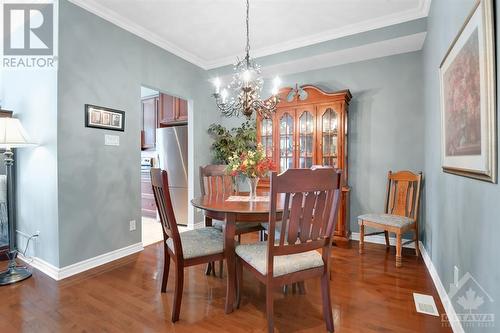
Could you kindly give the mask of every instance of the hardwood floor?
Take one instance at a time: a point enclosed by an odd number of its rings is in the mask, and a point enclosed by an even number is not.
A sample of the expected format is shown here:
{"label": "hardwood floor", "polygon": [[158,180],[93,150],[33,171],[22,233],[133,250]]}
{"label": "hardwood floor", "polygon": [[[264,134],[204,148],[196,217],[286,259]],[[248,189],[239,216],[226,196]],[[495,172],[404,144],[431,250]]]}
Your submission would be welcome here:
{"label": "hardwood floor", "polygon": [[[0,329],[1,333],[12,332],[250,332],[266,331],[265,308],[265,289],[246,271],[240,309],[228,315],[224,314],[225,279],[205,275],[203,266],[189,267],[185,273],[184,293],[179,322],[173,325],[170,321],[173,292],[172,275],[165,295],[160,293],[162,264],[162,246],[158,243],[147,247],[143,252],[100,267],[57,283],[36,270],[33,277],[21,283],[0,288]],[[403,249],[403,268],[395,269],[395,248],[387,252],[384,245],[366,244],[363,257],[358,254],[358,243],[353,241],[350,248],[332,248],[332,305],[336,332],[451,332],[450,328],[442,326],[441,318],[416,313],[412,293],[416,292],[434,295],[440,313],[445,313],[422,260],[415,257],[413,250]],[[275,327],[278,332],[325,332],[320,291],[320,279],[306,281],[307,295],[276,292],[274,309]],[[5,261],[0,266],[4,269]]]}

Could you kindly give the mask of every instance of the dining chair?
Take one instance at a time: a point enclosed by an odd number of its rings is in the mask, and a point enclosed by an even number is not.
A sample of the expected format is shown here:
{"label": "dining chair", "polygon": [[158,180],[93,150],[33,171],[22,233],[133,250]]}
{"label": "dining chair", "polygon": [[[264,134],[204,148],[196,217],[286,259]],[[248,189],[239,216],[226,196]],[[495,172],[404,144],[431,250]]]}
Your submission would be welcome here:
{"label": "dining chair", "polygon": [[208,227],[191,230],[179,233],[169,191],[168,178],[167,171],[155,168],[151,168],[151,175],[152,187],[162,226],[164,241],[164,266],[161,292],[165,294],[167,285],[171,258],[175,264],[175,287],[171,321],[174,322],[178,321],[180,310],[183,290],[184,274],[184,268],[195,265],[210,263],[224,258],[224,246],[223,235],[221,231],[213,227]]}
{"label": "dining chair", "polygon": [[[385,238],[386,246],[390,248],[389,233],[391,232],[396,234],[396,267],[402,267],[402,246],[410,243],[415,242],[415,247],[416,255],[419,256],[419,236],[418,219],[422,172],[416,174],[410,171],[404,171],[394,172],[389,171],[388,176],[386,200],[384,213],[371,213],[358,216],[358,223],[360,227],[359,254],[364,254],[364,236],[384,234]],[[414,238],[402,244],[402,235],[407,232],[414,232]],[[365,234],[365,227],[371,227],[382,231]]]}
{"label": "dining chair", "polygon": [[[237,305],[239,306],[241,298],[243,266],[253,273],[259,281],[266,285],[266,312],[269,332],[273,332],[273,288],[315,277],[321,277],[323,308],[323,313],[328,331],[333,332],[334,328],[331,307],[329,276],[329,262],[332,243],[332,237],[337,220],[339,205],[341,170],[330,168],[322,169],[290,169],[279,175],[275,172],[271,173],[269,227],[268,231],[269,235],[267,242],[237,245],[235,250],[237,257]],[[283,200],[282,226],[280,236],[275,239],[278,204],[278,200]],[[321,255],[317,250],[321,250]]]}
{"label": "dining chair", "polygon": [[[202,196],[215,194],[216,195],[230,195],[236,192],[233,183],[233,177],[227,174],[226,169],[227,165],[209,165],[205,166],[200,166],[199,170],[200,188]],[[259,222],[253,223],[236,223],[236,233],[239,243],[241,240],[241,235],[243,234],[262,231],[263,229]],[[212,226],[222,231],[224,226],[224,221],[213,220],[205,215],[205,226],[207,227]],[[206,273],[208,276],[212,272],[215,276],[215,270],[214,263],[210,263],[207,268]],[[221,278],[223,275],[223,262],[219,261],[219,274]]]}

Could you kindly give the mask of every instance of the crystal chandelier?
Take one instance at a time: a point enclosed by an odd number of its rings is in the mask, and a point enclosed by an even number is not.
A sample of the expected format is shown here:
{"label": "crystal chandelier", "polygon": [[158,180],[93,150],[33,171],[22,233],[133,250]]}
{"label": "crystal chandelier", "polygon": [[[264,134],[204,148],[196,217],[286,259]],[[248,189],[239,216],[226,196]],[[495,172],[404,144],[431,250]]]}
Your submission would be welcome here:
{"label": "crystal chandelier", "polygon": [[[277,76],[273,81],[274,88],[272,90],[272,96],[266,100],[261,100],[260,95],[264,82],[261,76],[261,68],[254,60],[250,58],[249,19],[249,0],[246,0],[246,55],[244,59],[238,60],[234,67],[234,74],[231,83],[225,88],[221,90],[221,82],[219,78],[214,79],[215,91],[213,95],[216,101],[217,106],[223,115],[227,117],[243,115],[250,119],[253,113],[257,113],[264,118],[269,118],[276,111],[276,107],[279,101],[278,95],[280,80]],[[231,95],[228,89],[232,91]]]}

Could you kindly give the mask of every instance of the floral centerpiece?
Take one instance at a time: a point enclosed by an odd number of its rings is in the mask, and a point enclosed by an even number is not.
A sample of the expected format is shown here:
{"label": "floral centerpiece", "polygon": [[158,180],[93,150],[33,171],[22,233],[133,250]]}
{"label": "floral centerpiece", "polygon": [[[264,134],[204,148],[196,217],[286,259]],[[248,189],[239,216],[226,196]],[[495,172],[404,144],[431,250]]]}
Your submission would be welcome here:
{"label": "floral centerpiece", "polygon": [[255,200],[256,194],[256,189],[259,179],[266,176],[271,171],[275,169],[275,165],[271,158],[267,157],[261,144],[258,144],[256,149],[246,151],[240,154],[236,153],[229,157],[229,162],[226,171],[233,176],[241,175],[246,177],[250,187],[250,198]]}

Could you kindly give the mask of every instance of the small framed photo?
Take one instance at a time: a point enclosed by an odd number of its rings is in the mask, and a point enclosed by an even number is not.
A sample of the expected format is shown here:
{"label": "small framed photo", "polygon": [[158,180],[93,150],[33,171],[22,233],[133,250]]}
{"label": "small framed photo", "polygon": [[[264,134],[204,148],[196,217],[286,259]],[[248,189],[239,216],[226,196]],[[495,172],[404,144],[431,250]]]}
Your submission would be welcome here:
{"label": "small framed photo", "polygon": [[125,125],[125,112],[104,107],[94,106],[96,105],[85,104],[85,126],[88,127],[104,129],[120,131],[124,131]]}

